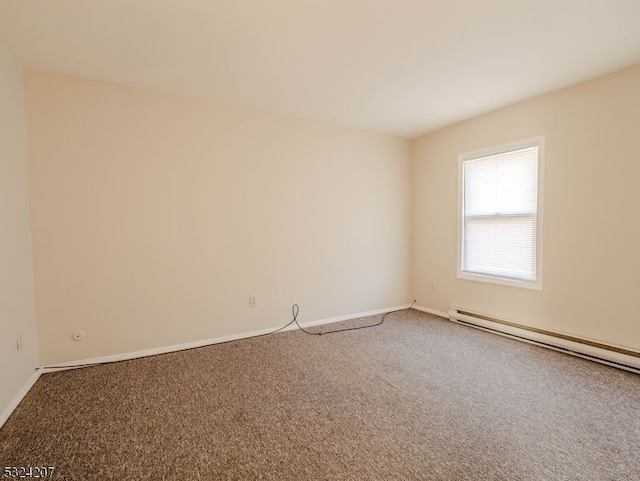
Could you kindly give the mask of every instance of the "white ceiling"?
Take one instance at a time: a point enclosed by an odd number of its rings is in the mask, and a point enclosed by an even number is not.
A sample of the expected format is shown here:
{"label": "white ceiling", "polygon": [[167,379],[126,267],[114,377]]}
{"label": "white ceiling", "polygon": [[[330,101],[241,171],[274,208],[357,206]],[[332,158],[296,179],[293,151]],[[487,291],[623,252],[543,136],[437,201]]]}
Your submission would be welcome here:
{"label": "white ceiling", "polygon": [[152,0],[0,0],[0,36],[29,67],[198,97],[310,119],[411,137],[540,93],[566,86],[640,62],[640,0]]}

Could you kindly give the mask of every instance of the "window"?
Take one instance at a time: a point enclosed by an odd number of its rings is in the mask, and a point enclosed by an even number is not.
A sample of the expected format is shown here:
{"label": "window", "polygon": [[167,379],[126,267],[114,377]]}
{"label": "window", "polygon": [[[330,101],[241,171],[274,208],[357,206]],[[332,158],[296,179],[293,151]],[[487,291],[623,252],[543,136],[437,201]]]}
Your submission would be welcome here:
{"label": "window", "polygon": [[461,214],[460,221],[458,277],[462,278],[537,289],[541,288],[540,256],[541,250],[541,190],[540,185],[542,160],[543,138],[537,138],[487,150],[461,155],[459,159],[460,195]]}

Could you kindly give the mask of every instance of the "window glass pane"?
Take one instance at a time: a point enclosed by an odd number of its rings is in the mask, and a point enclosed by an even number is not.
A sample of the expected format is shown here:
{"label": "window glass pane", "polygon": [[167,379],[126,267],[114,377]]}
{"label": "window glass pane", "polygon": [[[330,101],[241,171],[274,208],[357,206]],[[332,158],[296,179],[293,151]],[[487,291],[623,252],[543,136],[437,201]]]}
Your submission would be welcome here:
{"label": "window glass pane", "polygon": [[464,270],[471,273],[534,281],[536,272],[536,257],[535,253],[536,229],[536,222],[534,217],[508,217],[504,218],[467,220],[465,226],[464,258],[465,262]]}
{"label": "window glass pane", "polygon": [[464,166],[465,200],[465,215],[476,215],[502,213],[535,212],[537,201],[537,175],[538,151],[536,147],[504,154],[494,155],[472,160],[465,161]]}

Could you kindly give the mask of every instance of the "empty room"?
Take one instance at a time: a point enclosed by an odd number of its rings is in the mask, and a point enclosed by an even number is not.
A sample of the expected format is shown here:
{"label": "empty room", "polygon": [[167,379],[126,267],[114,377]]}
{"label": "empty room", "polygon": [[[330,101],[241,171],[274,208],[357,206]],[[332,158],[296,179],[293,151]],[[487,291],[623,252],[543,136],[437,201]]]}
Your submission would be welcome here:
{"label": "empty room", "polygon": [[640,481],[640,227],[637,220],[640,201],[640,4],[637,0],[443,1],[396,0],[0,0],[0,467],[2,479],[105,480],[225,480]]}

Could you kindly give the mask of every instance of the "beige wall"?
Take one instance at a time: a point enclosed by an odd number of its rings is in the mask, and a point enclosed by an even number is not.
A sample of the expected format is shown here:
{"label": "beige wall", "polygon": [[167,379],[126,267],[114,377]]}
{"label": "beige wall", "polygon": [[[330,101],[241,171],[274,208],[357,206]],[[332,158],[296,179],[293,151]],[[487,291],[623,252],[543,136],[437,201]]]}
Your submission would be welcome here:
{"label": "beige wall", "polygon": [[[28,197],[28,190],[22,68],[4,45],[0,42],[0,418],[3,411],[35,372],[38,361],[38,353],[34,309],[32,260]],[[22,349],[17,351],[17,338],[22,336]]]}
{"label": "beige wall", "polygon": [[[628,347],[640,349],[640,325],[636,323],[635,276],[640,270],[640,229],[634,220],[640,164],[634,140],[640,120],[640,65],[630,69],[472,119],[413,141],[413,163],[408,142],[388,136],[343,129],[253,111],[222,107],[203,101],[35,71],[26,71],[30,173],[37,302],[42,364],[115,354],[279,326],[289,320],[291,303],[300,303],[303,322],[402,304],[410,300],[411,288],[419,304],[442,312],[452,305],[535,326]],[[539,292],[456,279],[457,154],[540,135],[545,135],[543,246],[543,289]],[[74,329],[85,329],[87,338],[78,344],[69,337]],[[257,295],[259,308],[248,309],[248,294]]]}
{"label": "beige wall", "polygon": [[[408,303],[410,294],[409,142],[389,136],[339,128],[262,113],[222,107],[204,101],[36,71],[25,72],[38,325],[43,364],[121,353],[280,326],[289,321],[292,303],[300,304],[300,321],[316,320]],[[79,343],[71,340],[71,332],[83,328],[87,337]],[[248,295],[256,295],[259,308],[248,308]]]}
{"label": "beige wall", "polygon": [[[469,120],[421,138],[414,143],[413,288],[420,305],[442,311],[454,306],[539,327],[633,348],[640,349],[640,325],[638,321],[640,258],[640,225],[638,221],[638,197],[640,177],[640,152],[638,145],[640,126],[640,65],[632,68]],[[543,247],[543,288],[541,292],[456,279],[457,220],[457,172],[458,154],[532,137],[545,135]],[[435,290],[430,289],[432,280],[437,284]]]}

